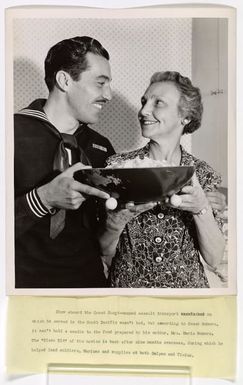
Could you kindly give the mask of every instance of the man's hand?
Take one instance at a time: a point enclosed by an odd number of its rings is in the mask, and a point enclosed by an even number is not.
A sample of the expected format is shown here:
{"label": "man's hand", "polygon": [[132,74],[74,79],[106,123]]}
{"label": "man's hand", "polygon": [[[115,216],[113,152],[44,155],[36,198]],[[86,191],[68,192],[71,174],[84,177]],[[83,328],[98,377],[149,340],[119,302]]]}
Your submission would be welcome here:
{"label": "man's hand", "polygon": [[37,192],[42,202],[48,209],[55,208],[60,208],[65,209],[74,210],[78,209],[85,200],[88,195],[95,196],[100,198],[107,199],[110,197],[109,194],[88,185],[83,184],[73,179],[73,174],[77,171],[83,169],[91,168],[90,166],[86,166],[79,162],[69,168],[60,174],[56,177],[50,182],[38,188]]}

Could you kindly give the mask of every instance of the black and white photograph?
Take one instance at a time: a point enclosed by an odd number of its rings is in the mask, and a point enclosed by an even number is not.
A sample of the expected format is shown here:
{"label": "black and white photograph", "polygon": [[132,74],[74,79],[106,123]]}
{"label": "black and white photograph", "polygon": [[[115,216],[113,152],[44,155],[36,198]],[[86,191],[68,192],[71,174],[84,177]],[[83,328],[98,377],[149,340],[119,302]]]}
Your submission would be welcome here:
{"label": "black and white photograph", "polygon": [[7,289],[9,294],[86,295],[121,294],[132,295],[201,295],[234,294],[236,290],[235,211],[235,191],[236,187],[234,153],[235,138],[234,95],[234,19],[231,12],[223,8],[213,15],[206,8],[202,14],[191,8],[179,13],[174,9],[99,10],[43,7],[9,10],[7,17],[7,80],[9,87],[7,92],[8,156],[8,202]]}

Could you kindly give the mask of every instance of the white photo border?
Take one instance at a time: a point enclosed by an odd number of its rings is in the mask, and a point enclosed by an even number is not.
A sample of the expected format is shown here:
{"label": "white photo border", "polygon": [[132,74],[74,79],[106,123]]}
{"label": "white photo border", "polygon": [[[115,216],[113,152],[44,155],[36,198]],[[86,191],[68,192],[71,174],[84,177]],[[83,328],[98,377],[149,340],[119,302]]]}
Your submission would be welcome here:
{"label": "white photo border", "polygon": [[[236,55],[235,28],[235,11],[232,7],[208,6],[181,6],[175,6],[146,7],[133,9],[98,9],[78,7],[57,7],[51,6],[14,8],[6,10],[6,126],[6,292],[10,295],[37,295],[60,296],[96,296],[115,295],[144,296],[144,295],[165,297],[170,296],[191,296],[232,295],[236,294],[236,78],[235,63]],[[109,18],[113,19],[120,18],[130,19],[135,18],[149,18],[153,17],[170,18],[178,17],[183,18],[228,18],[228,24],[228,171],[228,191],[229,213],[228,219],[229,223],[229,242],[228,246],[229,264],[229,283],[227,288],[193,289],[120,289],[111,288],[105,289],[101,288],[97,289],[16,289],[14,282],[14,212],[13,153],[14,149],[13,136],[13,125],[12,121],[13,109],[13,24],[14,18],[44,18],[42,17],[55,18]]]}

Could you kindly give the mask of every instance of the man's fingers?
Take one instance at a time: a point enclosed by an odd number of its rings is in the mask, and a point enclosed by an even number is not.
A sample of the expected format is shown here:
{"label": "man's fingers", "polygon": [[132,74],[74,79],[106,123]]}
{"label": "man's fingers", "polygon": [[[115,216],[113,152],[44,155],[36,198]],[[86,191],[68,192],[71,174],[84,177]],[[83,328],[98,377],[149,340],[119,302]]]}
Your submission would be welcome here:
{"label": "man's fingers", "polygon": [[85,165],[80,162],[77,163],[75,163],[75,164],[64,171],[63,171],[61,175],[64,176],[72,178],[74,173],[79,170],[84,169],[89,169],[93,167]]}
{"label": "man's fingers", "polygon": [[105,192],[88,185],[83,184],[76,181],[74,181],[73,186],[73,188],[83,194],[94,196],[104,199],[109,199],[110,197],[110,195],[109,194]]}
{"label": "man's fingers", "polygon": [[68,208],[72,210],[75,210],[79,208],[84,201],[85,199],[79,192],[79,197],[78,197],[67,203]]}

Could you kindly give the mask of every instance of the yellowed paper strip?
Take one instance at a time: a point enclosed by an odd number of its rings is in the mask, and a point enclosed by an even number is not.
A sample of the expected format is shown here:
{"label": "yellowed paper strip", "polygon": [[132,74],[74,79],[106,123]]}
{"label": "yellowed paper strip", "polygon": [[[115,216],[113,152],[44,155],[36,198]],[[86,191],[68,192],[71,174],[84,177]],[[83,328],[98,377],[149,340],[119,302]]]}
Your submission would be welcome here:
{"label": "yellowed paper strip", "polygon": [[21,373],[46,372],[49,364],[139,365],[190,366],[193,376],[200,376],[233,379],[235,374],[236,348],[236,296],[203,298],[197,299],[185,298],[119,297],[91,298],[9,297],[7,345],[7,365],[9,373]]}

